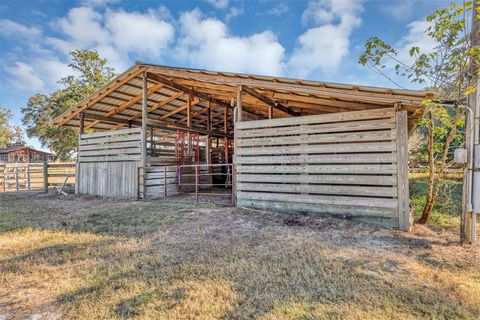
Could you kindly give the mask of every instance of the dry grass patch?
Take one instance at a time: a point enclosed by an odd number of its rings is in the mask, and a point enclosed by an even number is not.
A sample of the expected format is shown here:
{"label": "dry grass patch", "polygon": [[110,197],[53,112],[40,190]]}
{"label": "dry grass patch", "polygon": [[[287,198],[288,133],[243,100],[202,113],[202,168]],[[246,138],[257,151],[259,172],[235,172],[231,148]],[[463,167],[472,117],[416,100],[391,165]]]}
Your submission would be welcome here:
{"label": "dry grass patch", "polygon": [[351,221],[294,215],[290,216],[208,205],[197,206],[176,203],[111,201],[92,197],[57,197],[50,195],[0,195],[0,202],[7,204],[0,209],[0,282],[0,314],[18,318],[48,312],[76,319],[388,319],[476,319],[480,317],[480,262],[479,247],[460,247],[452,231],[437,233],[421,228],[409,235],[401,232]]}

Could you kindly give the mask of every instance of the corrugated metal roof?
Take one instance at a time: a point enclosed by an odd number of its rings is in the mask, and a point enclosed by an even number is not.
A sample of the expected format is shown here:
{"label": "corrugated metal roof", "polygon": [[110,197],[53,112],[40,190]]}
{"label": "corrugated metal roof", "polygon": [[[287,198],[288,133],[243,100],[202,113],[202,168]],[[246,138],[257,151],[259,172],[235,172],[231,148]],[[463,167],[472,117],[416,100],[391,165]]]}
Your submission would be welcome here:
{"label": "corrugated metal roof", "polygon": [[[141,119],[142,72],[147,72],[164,77],[196,92],[207,94],[213,98],[226,104],[230,104],[231,98],[236,98],[237,85],[246,85],[264,95],[270,95],[274,100],[279,101],[300,114],[314,114],[337,111],[365,109],[383,106],[388,107],[400,103],[413,115],[414,111],[423,110],[422,101],[435,96],[432,92],[375,87],[306,80],[227,72],[222,72],[188,68],[173,67],[151,64],[137,63],[93,94],[55,119],[57,125],[64,125],[79,126],[78,116],[79,112],[87,112],[105,116]],[[162,102],[178,92],[177,88],[171,88],[166,85],[156,85],[161,87],[148,95],[148,107],[157,109],[151,112],[152,118],[160,117],[186,104],[186,95],[182,96],[165,104]],[[264,114],[268,110],[266,105],[252,97],[245,95],[244,108],[253,114]],[[94,128],[101,129],[111,129],[115,124],[89,120],[89,124]],[[185,109],[163,120],[176,122],[185,113]],[[196,106],[192,107],[192,113],[207,106],[206,102],[202,100]],[[148,88],[157,84],[154,80],[148,79]],[[159,108],[155,108],[159,104],[164,104]]]}

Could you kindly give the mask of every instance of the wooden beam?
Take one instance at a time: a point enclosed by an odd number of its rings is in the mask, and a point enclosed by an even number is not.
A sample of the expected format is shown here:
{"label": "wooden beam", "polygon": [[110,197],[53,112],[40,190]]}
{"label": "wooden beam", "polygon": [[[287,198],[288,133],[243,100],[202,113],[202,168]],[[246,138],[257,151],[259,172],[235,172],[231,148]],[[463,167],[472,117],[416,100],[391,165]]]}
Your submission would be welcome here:
{"label": "wooden beam", "polygon": [[[147,124],[155,128],[167,130],[182,130],[192,132],[198,132],[204,134],[208,134],[209,132],[201,129],[189,128],[185,126],[177,125],[167,122],[156,120],[151,119],[147,119]],[[138,127],[142,126],[142,122],[137,120],[129,120],[124,118],[112,117],[108,117],[100,115],[88,113],[84,113],[85,119],[96,120],[100,120],[101,122],[114,124],[119,123],[127,124],[130,123]],[[223,137],[224,136],[223,132],[216,131],[212,131],[209,133],[215,136]]]}
{"label": "wooden beam", "polygon": [[[136,103],[141,100],[144,94],[143,92],[142,92],[114,109],[110,111],[105,115],[107,116],[111,116],[126,109],[132,105]],[[154,86],[150,87],[147,91],[147,95],[152,93],[165,85],[161,84],[155,84]],[[91,123],[85,128],[90,128],[96,124],[95,121]]]}
{"label": "wooden beam", "polygon": [[[188,108],[189,102],[188,102],[183,105],[160,117],[159,120],[162,120],[180,112]],[[191,101],[191,106],[193,106],[200,102],[200,100],[196,99],[192,102]]]}
{"label": "wooden beam", "polygon": [[[150,79],[152,79],[169,87],[187,93],[189,93],[193,91],[193,89],[176,83],[164,77],[157,74],[152,73],[148,73]],[[194,97],[196,97],[203,100],[208,101],[210,100],[210,96],[207,94],[199,92],[193,92]],[[217,101],[216,103],[221,106],[227,108],[232,108],[229,104],[222,101]]]}
{"label": "wooden beam", "polygon": [[[185,93],[181,92],[179,92],[163,100],[152,106],[148,109],[148,113],[150,113],[159,108],[182,96]],[[133,120],[138,119],[141,115],[141,113],[136,114],[138,115],[134,115],[129,118],[129,120]],[[119,124],[111,129],[111,130],[115,130],[119,128],[123,124]]]}
{"label": "wooden beam", "polygon": [[242,86],[243,91],[248,94],[267,104],[267,105],[282,111],[293,116],[300,116],[300,114],[294,111],[293,111],[286,107],[273,100],[262,95],[248,86]]}
{"label": "wooden beam", "polygon": [[100,89],[96,96],[88,101],[82,106],[74,110],[69,111],[67,114],[63,115],[62,119],[56,123],[56,126],[60,126],[64,124],[68,121],[100,100],[128,81],[145,71],[148,69],[143,67],[133,71],[124,78],[113,82],[108,86],[104,88]]}

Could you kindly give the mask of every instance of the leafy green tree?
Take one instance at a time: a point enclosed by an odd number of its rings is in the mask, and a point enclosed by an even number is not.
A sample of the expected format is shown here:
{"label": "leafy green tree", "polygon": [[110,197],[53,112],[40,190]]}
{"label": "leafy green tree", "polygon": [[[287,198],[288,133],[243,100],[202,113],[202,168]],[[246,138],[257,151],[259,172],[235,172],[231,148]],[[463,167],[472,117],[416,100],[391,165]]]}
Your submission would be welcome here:
{"label": "leafy green tree", "polygon": [[23,117],[22,121],[29,137],[37,137],[43,146],[47,147],[51,150],[56,153],[61,160],[67,160],[71,158],[75,152],[78,135],[78,129],[62,126],[57,128],[53,124],[53,120],[59,115],[74,106],[108,82],[116,75],[113,68],[109,67],[107,59],[101,58],[97,51],[85,50],[76,50],[70,53],[73,61],[68,65],[72,70],[73,75],[60,79],[59,83],[64,87],[48,95],[38,93],[31,97],[28,102],[26,107],[22,108]]}
{"label": "leafy green tree", "polygon": [[[437,10],[427,18],[428,26],[425,34],[436,42],[434,50],[427,51],[423,48],[415,46],[408,50],[409,59],[401,59],[405,54],[377,37],[373,37],[367,40],[364,53],[360,56],[359,61],[362,65],[368,66],[392,81],[392,73],[405,78],[414,83],[423,85],[426,89],[438,92],[438,101],[448,101],[453,107],[448,107],[431,100],[423,101],[426,108],[424,118],[420,121],[418,129],[425,135],[424,144],[419,150],[423,150],[423,154],[428,162],[428,187],[425,206],[418,222],[423,224],[427,222],[440,189],[444,181],[446,170],[452,163],[451,155],[452,147],[462,145],[465,118],[464,110],[454,107],[466,103],[466,97],[474,92],[477,84],[473,81],[478,75],[478,69],[475,62],[480,59],[480,49],[474,45],[474,36],[469,30],[469,18],[472,12],[473,4],[470,0],[459,5],[452,3],[449,7]],[[478,10],[475,14],[475,22],[478,18]]]}
{"label": "leafy green tree", "polygon": [[0,107],[0,147],[6,146],[15,143],[20,143],[25,144],[24,134],[22,129],[18,126],[13,126],[9,123],[12,117],[12,112],[8,109]]}

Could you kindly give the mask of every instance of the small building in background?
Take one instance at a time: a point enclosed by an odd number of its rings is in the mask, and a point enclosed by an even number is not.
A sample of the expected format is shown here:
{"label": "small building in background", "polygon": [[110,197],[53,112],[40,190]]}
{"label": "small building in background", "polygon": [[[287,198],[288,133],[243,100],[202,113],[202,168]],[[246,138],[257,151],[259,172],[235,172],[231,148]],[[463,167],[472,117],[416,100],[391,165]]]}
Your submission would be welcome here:
{"label": "small building in background", "polygon": [[0,147],[0,162],[9,163],[35,163],[48,161],[49,162],[55,160],[55,155],[51,153],[39,150],[26,146],[22,144],[14,144],[6,147]]}

